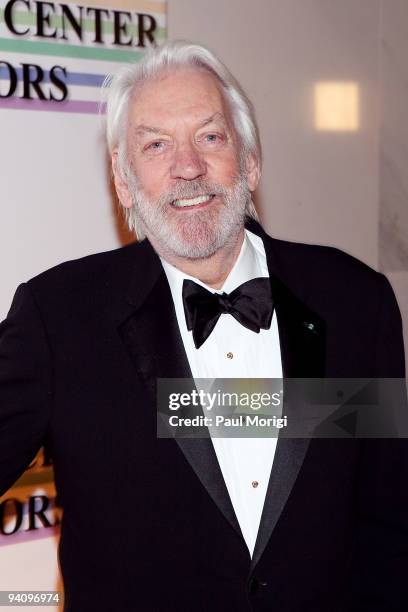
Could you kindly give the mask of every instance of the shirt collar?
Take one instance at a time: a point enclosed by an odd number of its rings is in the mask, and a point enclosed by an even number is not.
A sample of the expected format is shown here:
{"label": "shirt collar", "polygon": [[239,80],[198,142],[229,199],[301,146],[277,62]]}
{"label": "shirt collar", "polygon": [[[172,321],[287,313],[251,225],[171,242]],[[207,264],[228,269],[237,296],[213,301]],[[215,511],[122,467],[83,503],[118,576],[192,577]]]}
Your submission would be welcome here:
{"label": "shirt collar", "polygon": [[220,290],[216,290],[210,287],[198,279],[183,272],[162,258],[160,258],[169,283],[173,298],[173,300],[181,298],[183,281],[185,279],[190,279],[212,292],[223,292],[230,293],[237,287],[243,283],[254,278],[268,275],[265,252],[262,239],[245,228],[245,234],[239,255],[234,265]]}

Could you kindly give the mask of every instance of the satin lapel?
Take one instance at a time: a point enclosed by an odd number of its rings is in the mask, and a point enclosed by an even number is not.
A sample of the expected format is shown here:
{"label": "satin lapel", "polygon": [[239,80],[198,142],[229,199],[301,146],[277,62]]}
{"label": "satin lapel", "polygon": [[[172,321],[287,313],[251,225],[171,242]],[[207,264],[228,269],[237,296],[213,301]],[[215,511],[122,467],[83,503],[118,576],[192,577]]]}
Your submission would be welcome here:
{"label": "satin lapel", "polygon": [[[136,271],[128,293],[128,302],[132,307],[132,312],[117,328],[138,374],[148,389],[151,399],[152,410],[156,410],[156,382],[158,378],[192,378],[191,372],[179,330],[171,293],[165,274],[158,258],[150,247],[151,255],[142,270]],[[182,438],[174,438],[190,465],[206,490],[232,527],[242,536],[240,528],[221,472],[211,439],[207,437],[194,439]]]}
{"label": "satin lapel", "polygon": [[[279,331],[281,355],[285,391],[285,379],[296,378],[323,377],[325,369],[325,347],[326,341],[325,322],[293,294],[280,278],[272,246],[268,245],[269,237],[262,233],[266,252]],[[305,458],[310,439],[301,439],[279,438],[272,468],[256,543],[251,563],[251,569],[256,565],[264,551],[287,502]],[[296,414],[284,390],[283,414]]]}

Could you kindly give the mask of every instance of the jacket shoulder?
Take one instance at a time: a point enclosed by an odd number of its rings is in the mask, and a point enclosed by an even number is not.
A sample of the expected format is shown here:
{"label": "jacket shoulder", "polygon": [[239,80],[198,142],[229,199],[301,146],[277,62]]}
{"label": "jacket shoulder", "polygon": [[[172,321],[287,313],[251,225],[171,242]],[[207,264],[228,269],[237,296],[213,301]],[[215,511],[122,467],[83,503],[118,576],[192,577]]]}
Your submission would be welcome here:
{"label": "jacket shoulder", "polygon": [[29,288],[35,293],[46,293],[50,291],[54,292],[60,289],[65,291],[69,289],[91,287],[100,284],[104,285],[114,283],[119,284],[127,279],[132,266],[137,266],[139,259],[143,260],[141,243],[131,243],[131,244],[108,251],[93,254],[60,263],[38,274],[27,281]]}
{"label": "jacket shoulder", "polygon": [[352,317],[357,313],[371,313],[373,317],[380,311],[382,303],[395,302],[394,293],[388,280],[385,276],[357,258],[335,247],[286,241],[266,236],[264,239],[266,248],[272,255],[273,266],[276,270],[276,275],[295,296],[315,311],[326,317],[334,313],[349,313]]}
{"label": "jacket shoulder", "polygon": [[143,270],[148,269],[148,264],[151,259],[151,250],[144,240],[139,243],[134,243],[108,251],[94,254],[72,260],[66,261],[44,271],[27,281],[27,286],[44,317],[59,318],[70,311],[72,317],[86,313],[93,313],[112,308],[126,293],[131,279],[136,276],[143,278]]}
{"label": "jacket shoulder", "polygon": [[287,241],[268,237],[268,242],[274,253],[279,269],[291,277],[295,276],[302,277],[309,282],[314,278],[320,282],[326,280],[340,284],[355,282],[372,283],[376,284],[383,275],[359,259],[336,247]]}

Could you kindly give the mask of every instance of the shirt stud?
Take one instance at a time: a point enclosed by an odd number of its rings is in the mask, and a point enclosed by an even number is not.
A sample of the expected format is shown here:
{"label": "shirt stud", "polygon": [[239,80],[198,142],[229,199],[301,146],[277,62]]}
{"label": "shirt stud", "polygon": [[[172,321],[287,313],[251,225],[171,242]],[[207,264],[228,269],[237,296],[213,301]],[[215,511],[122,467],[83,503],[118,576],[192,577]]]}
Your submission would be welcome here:
{"label": "shirt stud", "polygon": [[257,481],[252,481],[252,483],[251,483],[253,488],[257,488],[259,484],[259,482]]}
{"label": "shirt stud", "polygon": [[233,355],[234,356],[232,352],[228,352],[226,355],[228,359],[233,359]]}
{"label": "shirt stud", "polygon": [[316,331],[314,323],[309,322],[305,322],[304,324],[306,328],[310,331]]}

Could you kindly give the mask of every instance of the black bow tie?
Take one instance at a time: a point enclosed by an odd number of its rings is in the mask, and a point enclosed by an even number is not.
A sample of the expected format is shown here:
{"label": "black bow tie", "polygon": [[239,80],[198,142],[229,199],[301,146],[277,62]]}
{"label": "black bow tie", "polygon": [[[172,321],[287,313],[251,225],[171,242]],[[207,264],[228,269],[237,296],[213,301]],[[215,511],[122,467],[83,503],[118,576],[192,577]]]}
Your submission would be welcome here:
{"label": "black bow tie", "polygon": [[253,279],[242,284],[229,294],[224,293],[220,294],[210,292],[193,281],[184,279],[182,292],[184,309],[188,331],[193,330],[193,337],[196,348],[200,347],[212,332],[221,314],[226,313],[230,314],[245,327],[257,333],[262,329],[268,329],[271,323],[273,311],[273,305],[270,282],[269,278],[262,277]]}

